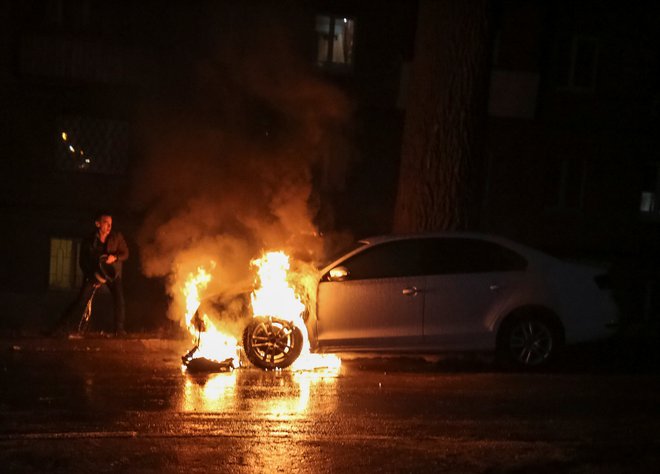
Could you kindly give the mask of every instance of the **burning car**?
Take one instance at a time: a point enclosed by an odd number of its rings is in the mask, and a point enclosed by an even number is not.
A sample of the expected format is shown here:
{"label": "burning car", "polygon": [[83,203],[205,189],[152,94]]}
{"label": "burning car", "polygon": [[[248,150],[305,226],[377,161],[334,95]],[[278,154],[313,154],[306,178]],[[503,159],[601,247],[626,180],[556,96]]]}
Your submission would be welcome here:
{"label": "burning car", "polygon": [[[251,292],[231,296],[217,295],[199,299],[199,293],[212,277],[203,269],[199,269],[196,275],[190,275],[184,290],[188,303],[187,325],[191,333],[196,335],[195,345],[182,359],[185,366],[211,371],[220,370],[238,365],[245,359],[257,367],[264,369],[280,369],[288,367],[295,363],[310,366],[338,366],[337,357],[323,357],[310,354],[305,320],[309,315],[305,302],[307,298],[301,294],[301,285],[297,284],[298,292],[290,282],[296,275],[290,271],[289,257],[283,252],[267,252],[259,259],[253,261],[258,276],[255,289]],[[305,276],[297,275],[298,280],[305,279],[309,282],[312,275],[308,272]],[[222,326],[222,331],[212,321],[219,321]],[[242,335],[232,337],[229,333]]]}
{"label": "burning car", "polygon": [[[238,345],[232,353],[224,352],[225,360],[217,355],[214,347],[210,349],[211,355],[200,353],[200,347],[207,347],[206,339],[213,336],[209,334],[208,320],[201,315],[210,312],[207,307],[212,306],[226,308],[224,302],[219,302],[211,297],[204,300],[194,315],[192,323],[197,331],[195,343],[192,349],[182,357],[183,363],[189,370],[206,372],[213,371],[222,371],[233,368],[245,358],[254,366],[264,369],[281,369],[289,367],[298,359],[304,346],[303,332],[300,328],[305,326],[301,319],[299,324],[272,316],[246,317],[240,319],[245,328],[241,337],[242,346]],[[245,308],[245,314],[249,313],[247,293],[236,297],[230,304],[239,304]],[[232,344],[238,344],[237,340]]]}
{"label": "burning car", "polygon": [[242,303],[247,313],[250,306],[253,316],[243,323],[242,348],[247,359],[255,366],[266,369],[278,369],[297,364],[302,353],[311,358],[310,350],[319,353],[360,352],[398,354],[427,354],[460,351],[495,352],[506,364],[525,369],[542,367],[553,361],[565,345],[605,337],[611,334],[617,318],[617,310],[611,296],[606,273],[601,269],[563,261],[506,239],[474,233],[438,233],[418,235],[373,237],[364,240],[315,274],[312,295],[305,302],[288,282],[288,257],[282,253],[268,253],[260,262],[260,286]]}

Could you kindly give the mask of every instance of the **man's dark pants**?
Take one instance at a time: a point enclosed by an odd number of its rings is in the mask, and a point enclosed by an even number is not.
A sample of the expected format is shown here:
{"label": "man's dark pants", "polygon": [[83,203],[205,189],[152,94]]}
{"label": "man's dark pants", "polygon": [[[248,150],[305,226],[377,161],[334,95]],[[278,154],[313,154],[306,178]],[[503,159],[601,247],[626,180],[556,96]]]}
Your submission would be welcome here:
{"label": "man's dark pants", "polygon": [[[100,284],[93,280],[86,279],[82,286],[76,298],[67,308],[60,318],[51,332],[55,333],[68,330],[67,326],[72,323],[78,323],[82,317],[88,303],[93,296],[95,288]],[[114,305],[115,332],[124,332],[125,310],[125,302],[124,298],[122,278],[118,277],[113,281],[106,282],[112,296]]]}

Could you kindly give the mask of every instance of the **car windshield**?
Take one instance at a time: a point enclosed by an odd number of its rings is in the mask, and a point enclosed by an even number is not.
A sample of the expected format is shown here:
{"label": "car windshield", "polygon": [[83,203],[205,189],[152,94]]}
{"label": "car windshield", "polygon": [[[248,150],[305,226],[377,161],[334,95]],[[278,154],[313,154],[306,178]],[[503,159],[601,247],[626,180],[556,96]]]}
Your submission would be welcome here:
{"label": "car windshield", "polygon": [[335,252],[329,257],[321,261],[321,262],[317,268],[321,269],[343,256],[357,249],[368,244],[360,241],[355,241],[350,244],[342,247],[341,249]]}

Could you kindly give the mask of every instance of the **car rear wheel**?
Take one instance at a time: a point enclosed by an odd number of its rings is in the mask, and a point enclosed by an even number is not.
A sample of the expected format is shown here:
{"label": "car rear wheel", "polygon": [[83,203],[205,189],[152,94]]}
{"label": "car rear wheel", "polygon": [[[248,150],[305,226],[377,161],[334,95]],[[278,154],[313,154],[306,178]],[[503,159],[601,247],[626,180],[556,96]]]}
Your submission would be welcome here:
{"label": "car rear wheel", "polygon": [[562,345],[561,331],[547,318],[530,315],[509,318],[503,325],[498,336],[498,352],[501,360],[504,364],[515,368],[531,370],[547,366],[555,359]]}
{"label": "car rear wheel", "polygon": [[303,337],[301,331],[293,323],[272,317],[255,317],[243,332],[243,346],[248,360],[254,365],[263,369],[279,369],[288,367],[299,357],[303,344]]}

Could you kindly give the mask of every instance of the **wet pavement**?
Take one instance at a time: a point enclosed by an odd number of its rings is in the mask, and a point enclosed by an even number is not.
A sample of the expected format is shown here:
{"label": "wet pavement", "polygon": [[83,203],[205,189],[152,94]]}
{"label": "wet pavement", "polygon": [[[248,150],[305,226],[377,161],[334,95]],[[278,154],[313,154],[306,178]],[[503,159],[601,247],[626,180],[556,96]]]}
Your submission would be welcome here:
{"label": "wet pavement", "polygon": [[246,367],[225,373],[192,376],[181,370],[181,356],[188,348],[185,342],[143,338],[115,339],[52,340],[27,338],[0,341],[0,465],[3,472],[456,472],[464,473],[575,472],[657,472],[660,468],[660,376],[657,372],[627,373],[620,371],[560,370],[542,374],[504,373],[482,363],[441,364],[405,359],[346,360],[339,371],[264,371]]}

